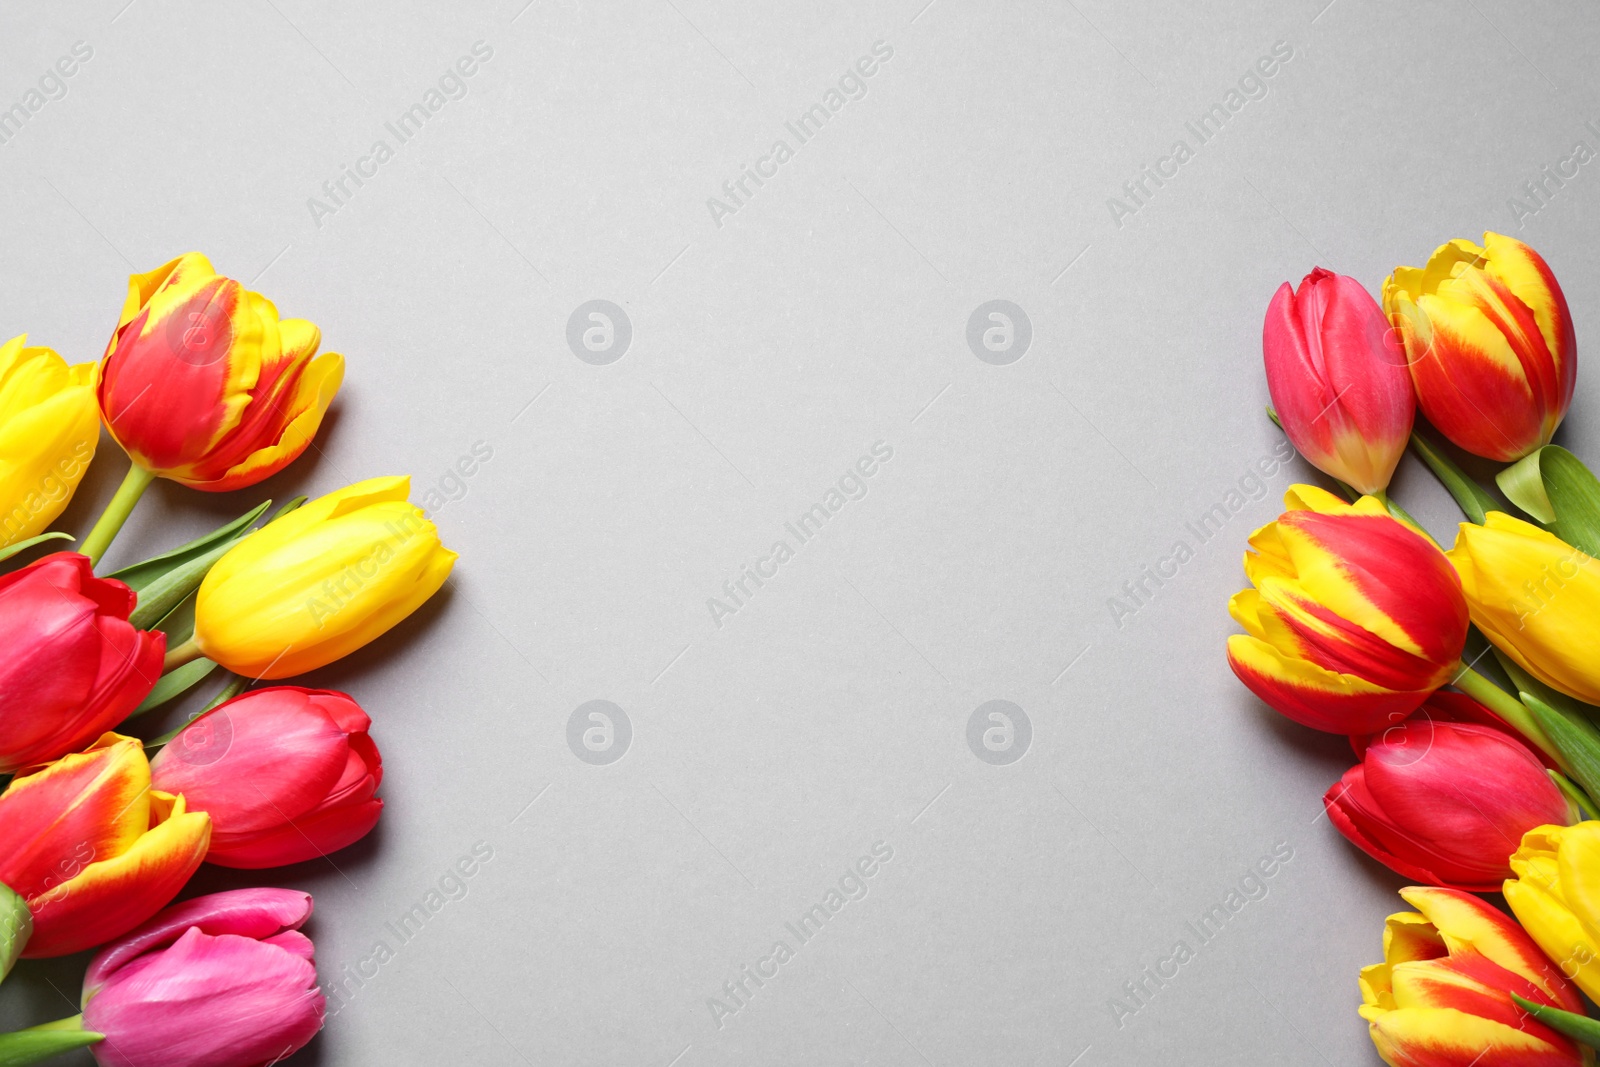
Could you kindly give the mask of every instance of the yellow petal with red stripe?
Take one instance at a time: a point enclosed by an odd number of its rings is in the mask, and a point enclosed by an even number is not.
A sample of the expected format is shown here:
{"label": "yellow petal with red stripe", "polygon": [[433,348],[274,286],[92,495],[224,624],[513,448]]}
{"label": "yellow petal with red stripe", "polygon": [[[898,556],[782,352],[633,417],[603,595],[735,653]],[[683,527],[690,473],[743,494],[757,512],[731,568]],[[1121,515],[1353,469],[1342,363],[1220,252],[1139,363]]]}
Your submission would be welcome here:
{"label": "yellow petal with red stripe", "polygon": [[1399,1008],[1369,1022],[1370,1035],[1380,1056],[1392,1067],[1550,1067],[1573,1067],[1585,1061],[1572,1045],[1557,1036],[1556,1040],[1456,1010],[1433,1008]]}

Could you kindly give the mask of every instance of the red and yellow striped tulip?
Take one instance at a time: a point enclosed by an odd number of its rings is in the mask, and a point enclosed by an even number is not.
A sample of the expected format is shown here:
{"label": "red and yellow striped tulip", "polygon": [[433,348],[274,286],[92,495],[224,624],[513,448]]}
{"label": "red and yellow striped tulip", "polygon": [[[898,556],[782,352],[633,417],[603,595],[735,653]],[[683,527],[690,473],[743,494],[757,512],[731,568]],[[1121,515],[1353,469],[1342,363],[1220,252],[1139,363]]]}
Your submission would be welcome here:
{"label": "red and yellow striped tulip", "polygon": [[1229,637],[1228,658],[1235,673],[1254,694],[1289,718],[1316,729],[1345,734],[1369,734],[1402,720],[1452,677],[1465,641],[1469,615],[1457,575],[1442,552],[1426,538],[1389,515],[1380,500],[1365,496],[1352,505],[1317,487],[1296,484],[1285,494],[1286,513],[1253,533],[1243,566],[1254,587],[1233,596],[1229,612],[1248,633]]}
{"label": "red and yellow striped tulip", "polygon": [[1419,402],[1426,417],[1455,444],[1474,454],[1505,462],[1515,461],[1549,442],[1571,403],[1575,385],[1577,353],[1573,324],[1561,287],[1539,253],[1517,239],[1485,232],[1483,247],[1461,238],[1437,248],[1424,268],[1398,267],[1383,285],[1383,302],[1402,338]]}
{"label": "red and yellow striped tulip", "polygon": [[149,765],[140,741],[108,732],[90,747],[15,778],[0,797],[0,881],[27,900],[35,929],[23,955],[32,959],[75,953],[120,936],[145,921],[171,901],[204,859],[212,826],[206,813],[188,812],[183,798],[151,789]]}
{"label": "red and yellow striped tulip", "polygon": [[1468,893],[1452,889],[1408,887],[1400,895],[1418,911],[1390,915],[1384,933],[1384,962],[1363,968],[1359,979],[1364,1000],[1360,1010],[1380,1057],[1392,1067],[1586,1067],[1594,1062],[1592,1052],[1538,1022],[1510,999],[1512,992],[1532,1002],[1582,1014],[1584,1010],[1579,994],[1516,923],[1484,901]]}
{"label": "red and yellow striped tulip", "polygon": [[119,324],[98,367],[97,393],[104,424],[137,465],[152,473],[200,490],[225,491],[253,485],[287,466],[308,446],[343,379],[343,357],[331,352],[316,356],[321,333],[309,320],[280,319],[273,303],[230,278],[216,274],[203,254],[188,253],[151,272],[132,276]]}

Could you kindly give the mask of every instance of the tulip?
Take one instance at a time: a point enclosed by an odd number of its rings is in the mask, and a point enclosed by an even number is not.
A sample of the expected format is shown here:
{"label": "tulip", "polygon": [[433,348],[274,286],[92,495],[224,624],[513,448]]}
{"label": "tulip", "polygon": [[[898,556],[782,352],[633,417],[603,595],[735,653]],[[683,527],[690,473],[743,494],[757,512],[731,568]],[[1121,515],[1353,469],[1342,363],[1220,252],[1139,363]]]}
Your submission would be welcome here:
{"label": "tulip", "polygon": [[1390,915],[1384,933],[1384,962],[1363,968],[1360,979],[1363,1001],[1359,1014],[1368,1021],[1370,1035],[1382,1060],[1393,1067],[1572,1067],[1592,1064],[1592,1053],[1532,1018],[1509,998],[1513,992],[1537,1004],[1580,1013],[1584,1010],[1577,992],[1517,924],[1482,900],[1456,889],[1409,887],[1399,892],[1417,911]]}
{"label": "tulip", "polygon": [[214,824],[207,861],[231,868],[263,868],[305,861],[338,850],[363,837],[377,822],[383,803],[373,795],[383,775],[379,752],[368,735],[370,719],[354,700],[343,693],[286,686],[248,691],[193,720],[151,762],[152,783],[160,790],[184,795],[192,810],[208,812]]}
{"label": "tulip", "polygon": [[1527,832],[1510,862],[1516,877],[1503,883],[1504,896],[1523,927],[1560,969],[1592,998],[1600,994],[1600,822],[1589,821],[1570,826],[1543,826]]}
{"label": "tulip", "polygon": [[108,732],[90,747],[15,778],[0,797],[0,881],[27,900],[35,928],[23,955],[29,958],[60,956],[87,949],[124,933],[148,919],[171,900],[201,863],[211,834],[208,815],[187,811],[184,798],[152,789],[148,764],[140,741]]}
{"label": "tulip", "polygon": [[457,554],[441,546],[437,530],[420,509],[408,503],[409,478],[381,477],[357,483],[304,505],[243,539],[210,569],[197,593],[194,639],[167,659],[170,664],[201,654],[248,678],[275,679],[298,675],[331,662],[369,643],[408,616],[444,584]]}
{"label": "tulip", "polygon": [[273,303],[230,278],[216,274],[206,256],[190,252],[151,272],[131,276],[120,320],[98,368],[97,395],[106,426],[139,468],[199,490],[224,491],[253,485],[287,466],[308,446],[343,378],[343,357],[329,352],[314,359],[321,337],[316,325],[301,319],[280,319]]}
{"label": "tulip", "polygon": [[1573,397],[1576,372],[1576,349],[1573,324],[1560,287],[1546,262],[1525,243],[1498,234],[1485,232],[1483,248],[1461,238],[1437,248],[1424,268],[1398,267],[1383,285],[1384,305],[1403,340],[1418,400],[1425,415],[1452,442],[1474,454],[1505,462],[1517,460],[1550,441]]}
{"label": "tulip", "polygon": [[9,773],[77,750],[121,722],[147,695],[160,677],[166,635],[157,631],[138,631],[126,621],[135,606],[135,594],[120,581],[95,578],[84,555],[55,552],[0,578],[0,731],[0,773]]}
{"label": "tulip", "polygon": [[1542,824],[1572,824],[1580,815],[1549,776],[1540,760],[1514,736],[1490,726],[1432,718],[1430,713],[1439,693],[1414,716],[1365,742],[1361,763],[1351,768],[1323,797],[1332,824],[1351,842],[1399,874],[1425,883],[1483,893],[1495,892],[1511,872],[1509,860],[1524,832]]}
{"label": "tulip", "polygon": [[102,950],[91,962],[84,981],[81,1026],[106,1038],[91,1049],[101,1067],[247,1067],[278,1062],[305,1045],[322,1028],[326,999],[317,986],[312,941],[298,930],[312,913],[312,898],[306,893],[274,888],[251,888],[201,896],[170,907],[131,934]]}
{"label": "tulip", "polygon": [[88,364],[71,367],[49,347],[25,347],[26,334],[0,345],[0,548],[41,534],[69,503],[94,454],[99,439],[99,415],[91,382],[94,367]]}
{"label": "tulip", "polygon": [[1378,304],[1358,281],[1317,267],[1303,279],[1297,292],[1285,281],[1269,305],[1263,329],[1263,349],[1269,391],[1280,423],[1297,450],[1319,469],[1368,495],[1384,491],[1405,448],[1414,419],[1415,401],[1403,350]]}
{"label": "tulip", "polygon": [[1539,681],[1590,704],[1600,703],[1600,660],[1594,655],[1593,622],[1600,613],[1600,562],[1541,528],[1499,512],[1490,512],[1484,525],[1463,523],[1448,557],[1459,575],[1472,619],[1493,644]]}
{"label": "tulip", "polygon": [[1254,587],[1232,597],[1229,612],[1248,633],[1228,638],[1228,659],[1236,675],[1259,698],[1293,720],[1314,728],[1344,734],[1372,733],[1409,715],[1456,672],[1469,621],[1459,582],[1442,552],[1423,536],[1390,516],[1377,498],[1365,497],[1351,505],[1316,487],[1297,484],[1285,494],[1286,513],[1253,533],[1243,566]]}

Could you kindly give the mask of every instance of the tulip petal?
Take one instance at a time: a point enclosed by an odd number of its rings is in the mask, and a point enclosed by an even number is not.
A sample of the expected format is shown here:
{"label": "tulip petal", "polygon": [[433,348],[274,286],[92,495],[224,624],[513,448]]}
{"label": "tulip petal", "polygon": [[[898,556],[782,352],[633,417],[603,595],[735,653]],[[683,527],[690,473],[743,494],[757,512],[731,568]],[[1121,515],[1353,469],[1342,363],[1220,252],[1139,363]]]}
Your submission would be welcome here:
{"label": "tulip petal", "polygon": [[1228,641],[1228,661],[1237,677],[1262,701],[1303,725],[1333,733],[1371,733],[1405,718],[1426,700],[1429,691],[1393,692],[1354,676],[1335,673],[1308,661],[1287,657],[1265,642],[1247,635],[1232,635]]}

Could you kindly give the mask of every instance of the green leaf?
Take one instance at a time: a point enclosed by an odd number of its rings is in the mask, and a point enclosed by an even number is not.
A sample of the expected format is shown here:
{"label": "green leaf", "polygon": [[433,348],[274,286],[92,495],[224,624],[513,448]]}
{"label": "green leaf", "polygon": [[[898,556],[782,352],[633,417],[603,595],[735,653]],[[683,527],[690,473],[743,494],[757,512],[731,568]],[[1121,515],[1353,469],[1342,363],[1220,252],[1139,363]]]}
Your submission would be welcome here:
{"label": "green leaf", "polygon": [[1581,790],[1560,772],[1547,769],[1546,773],[1562,793],[1579,811],[1581,820],[1586,821],[1595,820],[1600,817],[1595,808],[1594,802]]}
{"label": "green leaf", "polygon": [[204,679],[219,666],[216,662],[202,657],[182,665],[163,675],[144,700],[129,714],[128,718],[139,716],[180,696]]}
{"label": "green leaf", "polygon": [[1410,446],[1450,493],[1469,520],[1481,526],[1486,520],[1487,511],[1502,510],[1496,500],[1473,479],[1469,476],[1442,450],[1418,433],[1413,432],[1410,437]]}
{"label": "green leaf", "polygon": [[1502,471],[1496,479],[1510,499],[1561,539],[1591,555],[1600,555],[1600,481],[1572,452],[1551,444],[1540,449]]}
{"label": "green leaf", "polygon": [[4,884],[0,882],[0,981],[4,980],[25,947],[32,933],[31,913],[24,899]]}
{"label": "green leaf", "polygon": [[1533,715],[1542,729],[1570,766],[1570,774],[1591,797],[1600,794],[1600,731],[1581,714],[1570,714],[1557,709],[1531,693],[1521,692],[1521,700]]}
{"label": "green leaf", "polygon": [[71,1050],[94,1044],[104,1039],[104,1035],[82,1029],[82,1016],[79,1015],[28,1029],[0,1035],[0,1067],[23,1067],[43,1061]]}
{"label": "green leaf", "polygon": [[52,540],[63,539],[70,541],[74,540],[69,534],[59,531],[50,531],[0,548],[0,562],[38,544]]}
{"label": "green leaf", "polygon": [[202,537],[170,551],[118,571],[109,576],[128,584],[138,594],[138,604],[128,621],[140,629],[149,629],[167,615],[197,588],[212,565],[235,544],[249,534],[251,526],[272,503],[266,501],[240,517]]}
{"label": "green leaf", "polygon": [[1517,1004],[1540,1022],[1561,1033],[1583,1044],[1593,1047],[1600,1047],[1600,1022],[1583,1015],[1535,1003],[1513,993],[1512,998]]}

